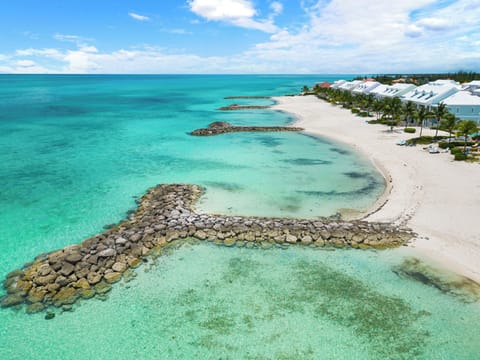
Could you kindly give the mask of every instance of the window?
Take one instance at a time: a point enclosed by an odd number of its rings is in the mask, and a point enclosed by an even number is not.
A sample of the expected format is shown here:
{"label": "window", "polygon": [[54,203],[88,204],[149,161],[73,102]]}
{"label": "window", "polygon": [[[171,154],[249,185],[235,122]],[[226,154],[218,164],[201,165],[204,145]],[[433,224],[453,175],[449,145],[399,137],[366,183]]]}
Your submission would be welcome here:
{"label": "window", "polygon": [[457,106],[456,111],[458,114],[459,112],[459,108]]}

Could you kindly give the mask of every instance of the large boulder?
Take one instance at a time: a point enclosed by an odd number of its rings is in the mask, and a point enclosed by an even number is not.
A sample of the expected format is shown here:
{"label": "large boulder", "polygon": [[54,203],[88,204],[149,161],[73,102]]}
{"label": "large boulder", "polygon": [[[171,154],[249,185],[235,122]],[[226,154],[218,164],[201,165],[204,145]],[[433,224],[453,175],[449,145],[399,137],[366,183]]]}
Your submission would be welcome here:
{"label": "large boulder", "polygon": [[79,296],[75,288],[71,287],[63,287],[65,288],[61,288],[59,292],[53,297],[54,304],[55,306],[60,307],[64,305],[68,305],[72,304],[77,300]]}
{"label": "large boulder", "polygon": [[111,272],[104,275],[105,281],[110,284],[117,282],[121,279],[122,274],[118,272]]}

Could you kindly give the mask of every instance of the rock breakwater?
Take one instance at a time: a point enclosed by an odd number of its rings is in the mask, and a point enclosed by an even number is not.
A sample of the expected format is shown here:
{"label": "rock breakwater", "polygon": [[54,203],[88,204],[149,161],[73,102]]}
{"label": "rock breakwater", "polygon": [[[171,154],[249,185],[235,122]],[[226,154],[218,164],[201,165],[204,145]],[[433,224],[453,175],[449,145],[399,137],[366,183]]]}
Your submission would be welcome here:
{"label": "rock breakwater", "polygon": [[234,126],[226,122],[213,122],[206,128],[196,129],[189,134],[196,136],[210,136],[222,134],[226,133],[241,132],[296,132],[305,130],[299,127],[270,126]]}
{"label": "rock breakwater", "polygon": [[264,109],[269,109],[270,107],[271,106],[267,106],[247,105],[243,105],[233,104],[228,106],[222,107],[221,107],[217,110],[225,111],[244,110]]}
{"label": "rock breakwater", "polygon": [[203,192],[203,188],[195,185],[163,184],[150,189],[138,202],[138,208],[126,219],[102,233],[87,239],[77,245],[71,245],[59,250],[37,256],[34,261],[8,274],[3,284],[8,294],[0,300],[3,307],[26,305],[27,313],[38,312],[52,306],[67,309],[80,298],[87,299],[95,296],[104,297],[114,283],[125,277],[131,276],[131,269],[139,266],[152,249],[158,249],[177,239],[184,239],[188,237],[211,241],[228,246],[244,246],[251,247],[261,242],[266,247],[276,244],[301,244],[322,247],[328,246],[335,247],[374,248],[394,247],[403,244],[413,237],[412,231],[384,223],[371,223],[363,221],[346,221],[327,219],[312,220],[229,216],[199,214],[194,211],[194,205]]}

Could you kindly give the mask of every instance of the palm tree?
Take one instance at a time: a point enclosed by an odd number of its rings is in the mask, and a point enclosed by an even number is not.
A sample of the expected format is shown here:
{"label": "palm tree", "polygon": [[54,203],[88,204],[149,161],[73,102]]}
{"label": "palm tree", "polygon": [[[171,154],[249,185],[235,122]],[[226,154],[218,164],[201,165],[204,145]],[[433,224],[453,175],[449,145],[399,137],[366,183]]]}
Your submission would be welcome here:
{"label": "palm tree", "polygon": [[443,129],[449,132],[449,138],[448,142],[450,143],[452,135],[452,133],[456,126],[457,120],[454,114],[448,113],[443,120],[440,125],[442,128]]}
{"label": "palm tree", "polygon": [[479,130],[478,126],[476,122],[472,120],[461,120],[457,125],[457,129],[460,134],[464,136],[464,152],[466,152],[467,141],[468,135],[478,132]]}
{"label": "palm tree", "polygon": [[409,101],[405,103],[403,110],[403,112],[405,116],[405,128],[407,128],[409,122],[414,118],[416,109],[414,102]]}
{"label": "palm tree", "polygon": [[389,119],[388,120],[391,132],[392,130],[393,132],[393,127],[397,124],[401,114],[402,110],[402,103],[400,99],[396,97],[394,98],[385,98],[384,101],[384,116]]}
{"label": "palm tree", "polygon": [[368,114],[370,117],[370,111],[371,113],[374,104],[376,100],[375,96],[372,94],[368,94],[365,99],[365,103]]}
{"label": "palm tree", "polygon": [[437,123],[436,130],[434,139],[436,140],[437,138],[439,127],[441,122],[449,112],[446,106],[446,105],[442,102],[438,104],[434,111],[435,119],[436,117]]}
{"label": "palm tree", "polygon": [[421,127],[420,132],[420,138],[422,135],[423,127],[424,121],[432,117],[432,113],[428,111],[426,107],[425,106],[421,106],[419,110],[416,114],[417,119],[420,124]]}
{"label": "palm tree", "polygon": [[375,99],[372,106],[372,110],[376,115],[376,119],[379,120],[384,107],[382,101],[379,99]]}

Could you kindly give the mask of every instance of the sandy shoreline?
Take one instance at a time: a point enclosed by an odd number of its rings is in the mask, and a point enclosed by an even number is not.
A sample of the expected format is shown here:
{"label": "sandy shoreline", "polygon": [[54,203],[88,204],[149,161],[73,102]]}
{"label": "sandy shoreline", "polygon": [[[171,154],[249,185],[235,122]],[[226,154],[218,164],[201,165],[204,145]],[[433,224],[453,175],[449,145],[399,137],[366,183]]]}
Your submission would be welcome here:
{"label": "sandy shoreline", "polygon": [[368,214],[366,220],[391,222],[407,225],[420,235],[410,245],[418,253],[460,274],[480,282],[480,186],[480,165],[462,162],[454,162],[450,154],[430,154],[421,147],[405,147],[395,145],[398,140],[415,137],[415,134],[406,134],[400,129],[391,133],[386,126],[367,124],[364,119],[355,116],[349,111],[332,105],[313,96],[299,96],[295,97],[276,97],[277,104],[272,108],[293,114],[297,119],[294,125],[305,128],[308,133],[327,137],[348,144],[369,158],[383,174],[389,186],[383,197],[375,204],[376,210]]}

